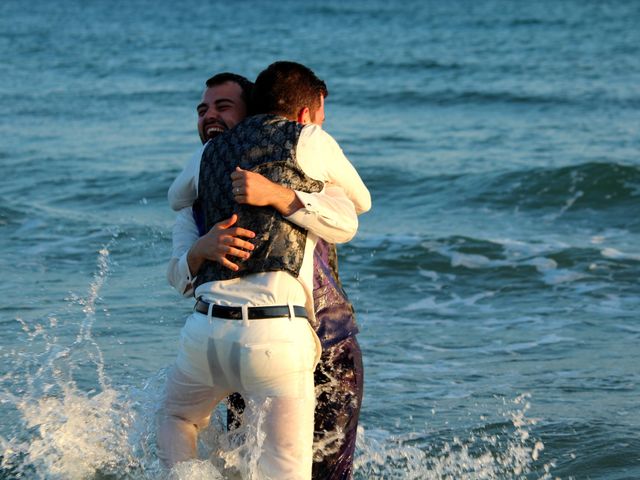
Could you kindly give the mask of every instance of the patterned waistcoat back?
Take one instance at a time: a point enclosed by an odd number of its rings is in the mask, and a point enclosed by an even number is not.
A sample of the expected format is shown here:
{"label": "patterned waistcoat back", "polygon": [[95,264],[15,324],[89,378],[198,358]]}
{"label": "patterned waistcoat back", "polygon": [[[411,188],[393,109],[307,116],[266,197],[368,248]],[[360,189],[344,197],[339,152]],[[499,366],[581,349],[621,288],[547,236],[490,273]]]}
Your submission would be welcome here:
{"label": "patterned waistcoat back", "polygon": [[197,274],[196,287],[206,282],[233,279],[247,274],[274,271],[285,271],[297,277],[301,268],[306,240],[306,230],[286,220],[274,208],[240,205],[234,201],[230,176],[236,167],[260,173],[274,182],[292,189],[308,192],[320,192],[323,187],[323,182],[311,179],[297,166],[295,154],[302,125],[274,115],[257,115],[246,119],[229,132],[213,139],[206,147],[201,160],[197,200],[194,205],[194,215],[201,218],[203,231],[207,232],[219,221],[229,218],[233,213],[239,214],[236,226],[255,231],[256,237],[251,240],[255,247],[249,259],[232,259],[240,266],[239,271],[235,272],[213,261],[205,261]]}

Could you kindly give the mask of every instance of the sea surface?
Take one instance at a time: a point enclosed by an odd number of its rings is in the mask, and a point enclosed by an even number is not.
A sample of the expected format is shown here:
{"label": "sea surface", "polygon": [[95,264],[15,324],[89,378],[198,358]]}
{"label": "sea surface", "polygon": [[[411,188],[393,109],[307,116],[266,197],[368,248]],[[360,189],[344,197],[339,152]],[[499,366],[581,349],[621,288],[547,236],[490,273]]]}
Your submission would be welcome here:
{"label": "sea surface", "polygon": [[[365,395],[355,463],[355,479],[640,479],[640,2],[570,0],[506,1],[198,1],[2,0],[0,12],[0,479],[103,480],[151,480],[162,476],[156,456],[154,418],[168,367],[174,359],[179,331],[193,304],[168,287],[164,274],[170,254],[173,217],[165,191],[199,143],[195,111],[205,80],[215,72],[234,71],[253,78],[272,61],[286,59],[309,64],[329,85],[325,129],[337,139],[370,188],[374,209],[361,217],[358,236],[340,249],[341,275],[357,313],[366,372]],[[172,474],[175,479],[220,478],[220,458],[250,471],[251,458],[226,449],[220,410],[202,436],[201,461],[184,464]]]}

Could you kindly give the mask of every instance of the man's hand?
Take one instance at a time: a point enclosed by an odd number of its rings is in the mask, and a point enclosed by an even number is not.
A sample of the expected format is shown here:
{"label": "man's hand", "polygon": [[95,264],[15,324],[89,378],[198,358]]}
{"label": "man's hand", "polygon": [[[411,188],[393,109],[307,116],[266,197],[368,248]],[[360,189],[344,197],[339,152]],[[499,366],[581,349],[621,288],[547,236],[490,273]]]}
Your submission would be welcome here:
{"label": "man's hand", "polygon": [[255,206],[271,206],[284,216],[289,216],[304,206],[296,195],[294,191],[271,181],[265,177],[263,175],[236,167],[235,171],[231,173],[232,186],[234,199],[239,203]]}
{"label": "man's hand", "polygon": [[211,230],[196,241],[188,252],[187,261],[191,272],[198,272],[202,264],[206,260],[214,261],[225,267],[235,271],[239,269],[238,265],[230,261],[226,256],[231,256],[243,259],[249,258],[250,252],[255,247],[249,242],[239,237],[250,238],[255,238],[255,233],[249,230],[238,227],[231,227],[237,222],[238,218],[235,213],[231,217],[215,224]]}

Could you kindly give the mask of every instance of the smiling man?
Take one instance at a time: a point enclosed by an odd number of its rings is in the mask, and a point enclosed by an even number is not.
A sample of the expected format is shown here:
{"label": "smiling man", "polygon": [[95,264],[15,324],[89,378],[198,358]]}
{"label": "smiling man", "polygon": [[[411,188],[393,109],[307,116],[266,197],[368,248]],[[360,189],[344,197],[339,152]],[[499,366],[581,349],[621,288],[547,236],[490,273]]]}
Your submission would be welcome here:
{"label": "smiling man", "polygon": [[199,135],[203,144],[223,132],[233,127],[247,116],[247,109],[253,84],[244,77],[231,73],[221,73],[207,80],[202,100],[197,107],[198,120],[197,125]]}

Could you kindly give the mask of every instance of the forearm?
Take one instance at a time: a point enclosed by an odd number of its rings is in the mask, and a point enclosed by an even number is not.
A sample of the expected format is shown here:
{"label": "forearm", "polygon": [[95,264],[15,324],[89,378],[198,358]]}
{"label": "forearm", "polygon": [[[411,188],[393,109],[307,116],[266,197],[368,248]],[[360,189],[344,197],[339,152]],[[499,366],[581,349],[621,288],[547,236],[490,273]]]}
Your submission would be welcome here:
{"label": "forearm", "polygon": [[297,196],[295,191],[277,184],[273,184],[274,188],[270,198],[269,205],[276,209],[279,213],[285,217],[288,217],[305,206],[301,200]]}
{"label": "forearm", "polygon": [[342,243],[350,241],[357,232],[358,220],[354,205],[339,187],[327,186],[322,192],[314,193],[296,192],[296,195],[304,206],[285,218],[290,221],[316,235],[329,243]]}
{"label": "forearm", "polygon": [[193,278],[191,272],[196,271],[190,269],[187,260],[187,253],[192,245],[199,239],[199,233],[193,217],[191,207],[178,212],[172,231],[172,254],[167,267],[167,277],[168,283],[184,296],[189,296],[193,294],[192,283]]}

